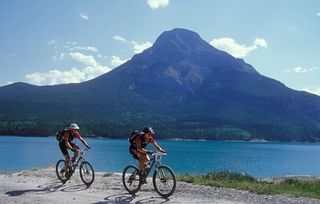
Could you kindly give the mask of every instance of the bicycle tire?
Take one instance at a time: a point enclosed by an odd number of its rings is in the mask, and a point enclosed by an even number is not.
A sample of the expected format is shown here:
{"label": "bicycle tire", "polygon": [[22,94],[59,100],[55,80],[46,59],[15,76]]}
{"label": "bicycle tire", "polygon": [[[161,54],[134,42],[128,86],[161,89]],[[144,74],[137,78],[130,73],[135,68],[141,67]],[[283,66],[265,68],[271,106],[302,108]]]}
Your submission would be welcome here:
{"label": "bicycle tire", "polygon": [[[80,173],[80,177],[84,184],[88,187],[93,183],[95,176],[94,170],[92,166],[89,162],[85,161],[84,160],[81,164],[79,169]],[[89,174],[89,180],[85,179],[85,176],[88,176]]]}
{"label": "bicycle tire", "polygon": [[[123,171],[122,177],[122,181],[125,188],[130,194],[134,194],[140,190],[142,183],[141,178],[139,173],[139,169],[134,165],[130,164],[131,165],[127,165]],[[131,188],[132,182],[134,182],[134,180],[136,185]],[[128,180],[128,184],[127,182]]]}
{"label": "bicycle tire", "polygon": [[[157,193],[162,197],[167,198],[173,194],[175,190],[176,186],[176,178],[175,174],[172,169],[168,166],[164,165],[160,165],[158,169],[154,171],[153,178],[153,185]],[[170,181],[171,184],[172,182],[172,188],[171,186],[168,190],[168,192],[162,192],[162,189],[160,189],[160,181],[164,186],[167,185],[169,183],[168,181]],[[168,173],[164,175],[164,172]]]}
{"label": "bicycle tire", "polygon": [[64,169],[65,160],[62,159],[60,160],[56,163],[56,174],[59,180],[63,183],[64,183],[68,180],[69,180],[70,177],[65,177],[64,172],[61,170]]}

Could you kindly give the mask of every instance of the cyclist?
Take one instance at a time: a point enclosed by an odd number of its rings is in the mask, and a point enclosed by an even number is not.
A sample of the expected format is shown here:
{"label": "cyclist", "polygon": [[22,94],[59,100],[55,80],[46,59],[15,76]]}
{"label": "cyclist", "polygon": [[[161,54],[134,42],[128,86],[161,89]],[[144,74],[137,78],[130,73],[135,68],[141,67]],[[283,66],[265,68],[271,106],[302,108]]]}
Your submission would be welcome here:
{"label": "cyclist", "polygon": [[129,150],[131,154],[132,154],[134,158],[139,160],[139,164],[140,170],[142,174],[145,174],[146,170],[145,168],[149,163],[150,158],[149,158],[147,154],[152,154],[153,152],[144,148],[150,143],[159,151],[163,152],[167,152],[161,148],[157,143],[154,138],[154,132],[152,128],[151,127],[147,127],[143,129],[143,131],[138,134],[137,135],[133,140],[130,146]]}
{"label": "cyclist", "polygon": [[71,123],[69,127],[69,128],[63,130],[62,135],[62,139],[59,143],[59,146],[61,151],[65,158],[65,162],[64,169],[65,175],[67,172],[67,167],[70,160],[70,155],[69,157],[68,149],[69,149],[74,152],[74,155],[71,160],[73,164],[75,161],[78,155],[79,148],[76,144],[72,142],[74,138],[76,138],[80,140],[86,147],[86,148],[90,149],[89,145],[88,144],[83,138],[80,134],[79,129],[80,129],[78,125],[75,123]]}

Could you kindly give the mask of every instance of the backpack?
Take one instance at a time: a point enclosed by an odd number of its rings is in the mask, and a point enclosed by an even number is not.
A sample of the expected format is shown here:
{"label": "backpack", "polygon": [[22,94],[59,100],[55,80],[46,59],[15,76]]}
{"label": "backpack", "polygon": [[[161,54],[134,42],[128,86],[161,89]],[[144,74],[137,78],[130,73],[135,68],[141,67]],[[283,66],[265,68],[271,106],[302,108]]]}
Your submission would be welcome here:
{"label": "backpack", "polygon": [[141,131],[136,130],[134,131],[130,134],[130,135],[128,139],[130,144],[132,144],[137,137],[143,134]]}
{"label": "backpack", "polygon": [[65,132],[68,130],[64,129],[62,130],[61,130],[57,132],[56,133],[56,139],[58,142],[62,142],[63,138],[64,131]]}

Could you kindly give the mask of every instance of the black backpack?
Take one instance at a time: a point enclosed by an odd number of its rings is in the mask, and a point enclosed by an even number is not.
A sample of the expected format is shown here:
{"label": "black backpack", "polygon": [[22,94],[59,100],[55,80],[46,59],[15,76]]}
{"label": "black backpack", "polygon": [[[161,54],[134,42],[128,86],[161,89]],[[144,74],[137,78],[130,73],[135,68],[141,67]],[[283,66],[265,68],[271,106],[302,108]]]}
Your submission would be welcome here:
{"label": "black backpack", "polygon": [[130,144],[132,144],[137,137],[143,134],[143,132],[136,130],[134,131],[130,134],[130,135],[128,139]]}
{"label": "black backpack", "polygon": [[64,130],[61,130],[57,132],[56,133],[56,138],[58,142],[62,142],[63,138],[63,135],[65,131],[66,133],[67,129],[62,129]]}

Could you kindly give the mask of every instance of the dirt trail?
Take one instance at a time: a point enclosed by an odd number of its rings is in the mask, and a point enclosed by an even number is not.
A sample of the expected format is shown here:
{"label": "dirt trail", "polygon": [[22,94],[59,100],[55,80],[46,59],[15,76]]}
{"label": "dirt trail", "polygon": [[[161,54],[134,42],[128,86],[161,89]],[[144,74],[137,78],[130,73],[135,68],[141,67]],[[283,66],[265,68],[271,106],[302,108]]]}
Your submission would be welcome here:
{"label": "dirt trail", "polygon": [[148,180],[148,184],[143,185],[142,189],[134,196],[128,194],[122,186],[121,175],[116,173],[111,176],[106,176],[101,172],[96,173],[96,177],[94,182],[88,189],[81,181],[78,172],[66,184],[62,184],[56,177],[54,167],[48,167],[48,168],[28,170],[9,174],[0,174],[0,203],[7,204],[24,203],[28,204],[43,203],[49,204],[50,203],[75,203],[79,204],[84,203],[89,203],[93,204],[97,203],[116,204],[136,203],[140,204],[147,203],[216,203],[226,204],[233,203],[239,204],[244,203],[318,203],[320,204],[320,200],[289,197],[282,195],[272,196],[258,195],[245,191],[241,191],[230,189],[206,187],[207,186],[194,185],[182,182],[178,182],[175,193],[167,199],[162,198],[154,191],[151,180]]}

